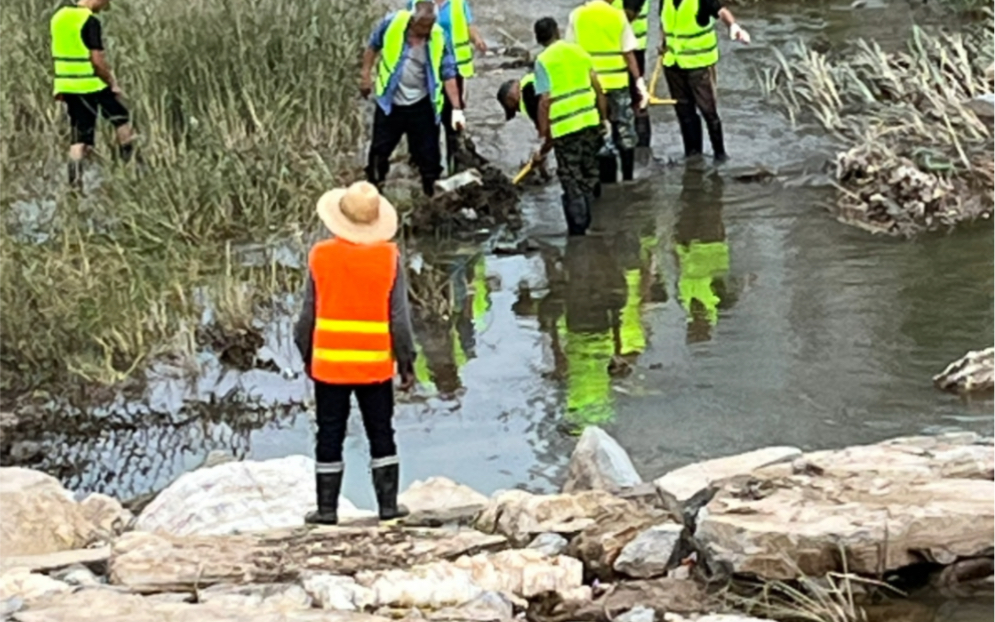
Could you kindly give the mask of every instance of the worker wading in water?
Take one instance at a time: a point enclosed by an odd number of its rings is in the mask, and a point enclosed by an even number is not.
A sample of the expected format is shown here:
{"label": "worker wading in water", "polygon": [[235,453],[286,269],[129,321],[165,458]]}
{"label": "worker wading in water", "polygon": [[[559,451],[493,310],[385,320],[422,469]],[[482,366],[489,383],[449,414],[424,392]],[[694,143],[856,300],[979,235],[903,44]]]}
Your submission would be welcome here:
{"label": "worker wading in water", "polygon": [[54,66],[54,96],[65,104],[71,127],[70,165],[68,170],[69,184],[81,188],[83,160],[93,149],[98,113],[115,127],[119,158],[126,163],[133,155],[133,133],[128,109],[120,102],[122,92],[105,57],[101,24],[96,14],[109,8],[110,0],[80,0],[76,5],[59,7],[50,21],[51,50]]}
{"label": "worker wading in water", "polygon": [[316,464],[317,510],[305,516],[306,523],[335,524],[343,473],[343,449],[352,394],[356,395],[370,447],[372,477],[381,519],[386,520],[405,515],[408,511],[397,504],[399,465],[393,429],[395,360],[401,379],[400,387],[405,390],[413,387],[415,354],[404,273],[396,245],[389,241],[397,231],[397,212],[369,183],[359,182],[346,189],[336,189],[323,195],[317,205],[318,216],[334,237],[316,244],[309,253],[309,277],[301,313],[295,328],[295,341],[314,386],[317,421]]}
{"label": "worker wading in water", "polygon": [[[459,94],[461,108],[465,109],[467,98],[466,80],[474,76],[475,72],[473,59],[474,49],[482,54],[487,50],[487,46],[473,22],[473,17],[469,3],[465,0],[434,0],[437,7],[437,22],[445,34],[447,42],[451,46],[457,66],[456,82]],[[441,120],[446,135],[446,154],[449,174],[454,174],[454,158],[458,147],[457,132],[452,123],[453,107],[447,98],[443,105]],[[410,0],[409,9],[414,9],[417,0]]]}
{"label": "worker wading in water", "polygon": [[607,100],[608,117],[611,122],[612,139],[619,152],[623,180],[632,180],[634,175],[635,149],[637,142],[633,104],[629,89],[629,75],[634,80],[639,94],[638,108],[645,109],[649,101],[649,94],[634,54],[637,47],[637,41],[627,17],[624,12],[612,6],[610,0],[589,0],[570,13],[566,39],[577,43],[591,56],[596,73]]}
{"label": "worker wading in water", "polygon": [[599,128],[607,117],[606,101],[594,69],[592,58],[578,45],[560,40],[558,27],[554,19],[546,17],[536,22],[534,28],[537,42],[546,48],[539,55],[535,63],[535,93],[539,96],[538,119],[539,132],[545,141],[532,158],[536,162],[541,162],[554,146],[556,151],[557,172],[563,191],[561,199],[569,235],[584,235],[590,225],[592,207],[598,182],[597,154],[604,141]]}
{"label": "worker wading in water", "polygon": [[721,6],[720,0],[662,0],[661,11],[662,41],[660,53],[671,98],[676,99],[675,110],[683,141],[685,157],[702,155],[703,137],[701,123],[697,110],[704,117],[715,159],[721,162],[728,158],[725,148],[722,126],[717,113],[716,82],[715,68],[719,58],[718,41],[715,25],[718,18],[728,26],[730,39],[749,44],[750,35],[737,24],[731,12]]}
{"label": "worker wading in water", "polygon": [[[424,193],[430,197],[434,192],[434,182],[441,178],[442,170],[439,137],[439,124],[446,97],[452,107],[450,126],[455,131],[466,127],[457,81],[458,72],[455,58],[442,29],[437,23],[437,6],[432,2],[416,2],[412,12],[404,10],[390,14],[374,29],[363,57],[360,91],[364,98],[374,91],[376,98],[376,110],[366,172],[367,180],[380,188],[390,168],[390,158],[403,136],[407,137],[409,151],[420,173]],[[376,61],[375,83],[371,72]]]}

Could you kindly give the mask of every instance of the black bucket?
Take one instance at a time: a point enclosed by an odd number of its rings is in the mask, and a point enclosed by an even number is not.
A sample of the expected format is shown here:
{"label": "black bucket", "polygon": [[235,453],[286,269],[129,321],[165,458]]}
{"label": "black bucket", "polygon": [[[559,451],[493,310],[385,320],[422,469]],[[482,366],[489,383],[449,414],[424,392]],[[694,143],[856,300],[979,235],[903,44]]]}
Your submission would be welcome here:
{"label": "black bucket", "polygon": [[599,179],[602,184],[612,184],[617,183],[618,171],[618,161],[616,152],[611,145],[607,144],[597,153],[599,172]]}
{"label": "black bucket", "polygon": [[651,122],[648,110],[638,110],[635,116],[635,130],[637,137],[637,147],[650,147],[651,139]]}

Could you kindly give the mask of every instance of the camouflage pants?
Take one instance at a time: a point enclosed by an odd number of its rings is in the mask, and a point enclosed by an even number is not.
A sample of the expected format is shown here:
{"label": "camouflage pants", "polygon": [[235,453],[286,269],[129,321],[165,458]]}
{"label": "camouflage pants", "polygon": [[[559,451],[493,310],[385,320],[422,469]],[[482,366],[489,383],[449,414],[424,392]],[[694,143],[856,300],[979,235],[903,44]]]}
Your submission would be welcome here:
{"label": "camouflage pants", "polygon": [[621,150],[630,150],[635,148],[637,143],[637,136],[635,128],[635,112],[632,105],[632,99],[628,88],[605,91],[607,101],[608,113],[612,128],[613,140],[617,148]]}
{"label": "camouflage pants", "polygon": [[598,127],[594,126],[554,139],[554,147],[557,165],[557,173],[565,195],[576,197],[593,194],[595,186],[599,179],[599,172],[597,154],[604,143]]}

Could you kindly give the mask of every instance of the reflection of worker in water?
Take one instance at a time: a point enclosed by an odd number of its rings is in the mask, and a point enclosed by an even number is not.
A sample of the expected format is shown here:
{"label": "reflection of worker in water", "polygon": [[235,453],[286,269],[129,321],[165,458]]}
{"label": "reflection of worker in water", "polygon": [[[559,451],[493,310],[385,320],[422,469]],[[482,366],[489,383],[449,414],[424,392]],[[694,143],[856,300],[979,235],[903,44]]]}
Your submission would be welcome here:
{"label": "reflection of worker in water", "polygon": [[562,271],[557,272],[554,261],[547,261],[551,292],[539,305],[538,312],[541,326],[550,333],[558,375],[565,379],[567,395],[567,422],[576,431],[587,425],[594,425],[610,420],[614,414],[614,403],[611,385],[611,372],[623,365],[622,357],[636,355],[645,348],[646,342],[641,320],[641,270],[636,268],[632,279],[607,239],[593,236],[585,238],[570,238],[562,258]]}
{"label": "reflection of worker in water", "polygon": [[480,257],[456,264],[453,275],[454,304],[452,317],[447,322],[427,321],[418,323],[417,338],[419,356],[415,364],[415,377],[421,385],[434,388],[441,395],[447,397],[455,395],[462,387],[460,371],[467,361],[476,357],[476,333],[480,330],[489,306],[489,295],[487,286],[484,257]]}
{"label": "reflection of worker in water", "polygon": [[707,341],[711,339],[712,330],[718,321],[719,311],[733,303],[727,283],[730,261],[722,215],[722,180],[717,174],[705,179],[701,171],[687,169],[684,175],[680,201],[682,208],[675,229],[675,251],[680,273],[678,284],[679,300],[688,318],[687,338],[689,342]]}

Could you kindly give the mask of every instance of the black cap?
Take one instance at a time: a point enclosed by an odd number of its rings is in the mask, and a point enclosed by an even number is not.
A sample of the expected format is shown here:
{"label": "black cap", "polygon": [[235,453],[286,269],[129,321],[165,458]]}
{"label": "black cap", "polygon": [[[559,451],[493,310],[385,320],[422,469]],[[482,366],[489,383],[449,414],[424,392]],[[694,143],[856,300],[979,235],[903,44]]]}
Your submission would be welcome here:
{"label": "black cap", "polygon": [[517,112],[517,107],[507,107],[506,100],[511,90],[516,83],[516,80],[510,80],[503,83],[499,88],[497,94],[497,99],[505,111],[506,121],[510,120],[516,116]]}

